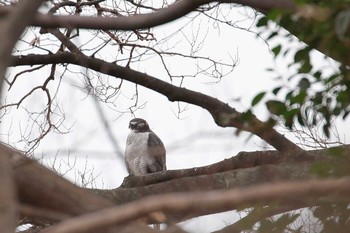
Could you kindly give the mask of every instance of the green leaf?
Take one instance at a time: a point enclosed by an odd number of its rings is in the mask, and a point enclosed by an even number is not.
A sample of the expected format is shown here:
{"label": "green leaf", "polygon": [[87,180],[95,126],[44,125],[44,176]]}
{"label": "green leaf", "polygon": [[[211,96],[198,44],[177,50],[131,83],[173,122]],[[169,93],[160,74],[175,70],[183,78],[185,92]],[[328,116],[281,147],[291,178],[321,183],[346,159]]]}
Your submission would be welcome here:
{"label": "green leaf", "polygon": [[280,91],[282,87],[277,87],[273,89],[272,93],[275,95],[277,95],[279,91]]}
{"label": "green leaf", "polygon": [[322,103],[323,97],[323,92],[317,92],[314,96],[312,100],[314,105],[320,105]]}
{"label": "green leaf", "polygon": [[272,48],[272,52],[274,53],[275,57],[277,57],[281,51],[282,46],[280,45],[275,46],[277,47]]}
{"label": "green leaf", "polygon": [[304,62],[299,69],[299,73],[310,73],[312,69],[312,66],[309,60],[305,60]]}
{"label": "green leaf", "polygon": [[328,124],[324,124],[322,128],[323,128],[323,131],[326,137],[329,138],[330,136],[329,126],[330,127]]}
{"label": "green leaf", "polygon": [[319,81],[321,77],[322,74],[321,71],[316,71],[313,75],[316,79],[317,80]]}
{"label": "green leaf", "polygon": [[267,40],[269,40],[274,37],[278,35],[279,34],[275,31],[271,33],[266,39]]}
{"label": "green leaf", "polygon": [[297,115],[297,119],[299,123],[301,126],[305,126],[304,120],[301,114],[300,113]]}
{"label": "green leaf", "polygon": [[299,82],[299,83],[298,85],[301,90],[306,90],[311,86],[310,81],[306,78],[302,78]]}
{"label": "green leaf", "polygon": [[294,121],[295,116],[300,112],[300,109],[299,108],[295,108],[293,109],[292,109],[288,111],[286,111],[283,115],[285,122],[285,126],[289,128],[290,129],[292,129]]}
{"label": "green leaf", "polygon": [[327,84],[333,81],[340,76],[338,75],[340,74],[335,74],[331,75],[328,79],[327,78],[325,83]]}
{"label": "green leaf", "polygon": [[294,108],[290,110],[289,110],[284,113],[285,118],[293,117],[297,115],[299,112],[300,114],[300,109],[298,108]]}
{"label": "green leaf", "polygon": [[287,93],[285,98],[286,100],[286,101],[291,99],[292,98],[293,98],[294,91],[291,91]]}
{"label": "green leaf", "polygon": [[339,92],[336,98],[338,102],[342,103],[344,105],[349,102],[350,98],[348,91],[348,90],[344,91]]}
{"label": "green leaf", "polygon": [[266,101],[266,105],[267,109],[271,112],[270,113],[277,115],[281,115],[285,113],[287,109],[284,103],[280,101],[276,100],[271,100],[267,102]]}
{"label": "green leaf", "polygon": [[259,19],[256,25],[257,27],[261,27],[266,26],[268,22],[268,18],[267,17],[263,17]]}
{"label": "green leaf", "polygon": [[300,104],[304,103],[305,100],[307,96],[307,93],[304,91],[300,91],[300,93],[295,96],[291,96],[289,99],[291,104]]}
{"label": "green leaf", "polygon": [[256,105],[261,101],[264,96],[265,96],[266,92],[262,92],[258,94],[253,98],[251,105],[251,106],[255,106]]}
{"label": "green leaf", "polygon": [[337,107],[335,107],[332,112],[333,112],[334,117],[335,116],[339,116],[341,112],[341,108]]}
{"label": "green leaf", "polygon": [[297,63],[307,60],[309,60],[309,53],[310,49],[308,48],[304,48],[299,50],[295,53],[294,58],[294,62]]}

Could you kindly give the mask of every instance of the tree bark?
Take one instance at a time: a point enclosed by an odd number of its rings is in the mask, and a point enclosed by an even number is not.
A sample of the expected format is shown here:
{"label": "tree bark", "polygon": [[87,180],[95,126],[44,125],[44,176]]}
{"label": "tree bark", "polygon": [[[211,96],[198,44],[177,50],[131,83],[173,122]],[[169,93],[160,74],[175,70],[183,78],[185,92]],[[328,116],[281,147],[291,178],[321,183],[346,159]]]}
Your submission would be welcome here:
{"label": "tree bark", "polygon": [[16,209],[17,204],[16,197],[17,197],[14,183],[13,178],[12,167],[9,160],[11,158],[4,156],[0,156],[0,226],[1,232],[6,233],[10,233],[15,232],[16,227],[15,223],[17,212],[17,207]]}
{"label": "tree bark", "polygon": [[[344,170],[349,171],[349,146],[334,148],[327,150],[318,150],[296,156],[289,156],[285,153],[273,151],[263,152],[245,152],[231,159],[206,167],[156,173],[142,177],[125,179],[130,182],[119,188],[111,190],[86,190],[76,186],[34,161],[4,145],[0,145],[0,154],[10,160],[14,173],[14,181],[17,187],[19,201],[24,204],[63,216],[62,219],[71,216],[79,215],[107,208],[115,205],[120,206],[156,195],[171,195],[176,196],[182,193],[205,193],[215,190],[219,193],[225,190],[239,190],[260,185],[267,185],[275,183],[291,182],[294,184],[301,183],[314,178],[318,178],[318,173],[309,173],[314,164],[324,161],[328,164],[336,161],[344,165]],[[173,221],[179,221],[191,217],[223,211],[229,209],[216,208],[179,213],[170,208],[166,210],[167,217]],[[131,187],[131,183],[136,179],[145,180],[144,184],[137,180],[135,187]],[[246,201],[246,207],[255,204]],[[349,181],[339,179],[340,183]]]}

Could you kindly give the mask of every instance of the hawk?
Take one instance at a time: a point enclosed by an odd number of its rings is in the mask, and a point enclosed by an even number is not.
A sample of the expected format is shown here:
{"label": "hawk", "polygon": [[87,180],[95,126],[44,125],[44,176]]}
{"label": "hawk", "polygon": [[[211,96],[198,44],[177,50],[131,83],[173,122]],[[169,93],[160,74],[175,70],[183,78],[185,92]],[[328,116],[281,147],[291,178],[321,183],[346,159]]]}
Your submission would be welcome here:
{"label": "hawk", "polygon": [[135,118],[130,121],[129,126],[131,130],[127,138],[125,154],[125,162],[129,175],[140,176],[155,172],[162,171],[166,170],[166,160],[165,156],[166,152],[164,145],[161,140],[149,127],[148,123],[143,119],[139,118]]}

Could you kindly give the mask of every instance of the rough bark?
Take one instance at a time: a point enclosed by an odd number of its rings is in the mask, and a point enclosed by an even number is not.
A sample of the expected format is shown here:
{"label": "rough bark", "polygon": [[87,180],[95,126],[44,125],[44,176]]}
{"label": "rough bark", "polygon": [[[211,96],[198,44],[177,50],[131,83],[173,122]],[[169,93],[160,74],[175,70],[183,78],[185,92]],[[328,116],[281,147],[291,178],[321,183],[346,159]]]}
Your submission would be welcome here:
{"label": "rough bark", "polygon": [[[250,168],[241,169],[211,174],[180,178],[151,185],[127,188],[119,188],[112,190],[94,190],[99,194],[111,200],[117,204],[123,204],[144,198],[144,197],[158,194],[181,192],[204,191],[214,190],[229,189],[273,182],[284,180],[299,180],[310,179],[312,176],[309,171],[311,165],[308,163],[301,163],[299,164],[294,164],[266,165]],[[158,176],[162,176],[162,173],[166,176],[166,172],[159,172]],[[178,173],[182,171],[174,171]]]}
{"label": "rough bark", "polygon": [[0,214],[0,226],[1,232],[6,233],[11,233],[15,231],[15,222],[17,211],[17,206],[15,186],[13,180],[12,172],[12,168],[8,157],[0,156]]}
{"label": "rough bark", "polygon": [[[127,188],[130,184],[120,188],[112,190],[97,190],[98,194],[112,200],[108,201],[95,195],[90,191],[79,188],[71,183],[60,177],[38,163],[3,145],[0,146],[1,155],[11,157],[11,162],[14,167],[14,180],[18,189],[18,196],[20,201],[26,204],[67,214],[74,215],[110,206],[112,203],[117,204],[124,203],[143,198],[148,195],[195,190],[199,191],[230,188],[280,180],[287,180],[306,179],[310,178],[310,174],[308,170],[311,165],[313,160],[321,161],[322,157],[330,151],[321,150],[317,153],[302,155],[298,159],[291,157],[288,160],[282,159],[278,152],[267,152],[264,156],[264,152],[253,152],[242,154],[237,157],[210,166],[176,171],[166,171],[162,173],[157,173],[141,178],[146,182],[142,185],[139,181],[135,181],[135,187]],[[332,151],[341,152],[346,155],[344,163],[348,162],[349,146],[338,149],[332,149]],[[334,157],[328,156],[324,158],[330,159]],[[314,159],[308,159],[312,157],[314,155]],[[155,178],[161,176],[165,178]],[[338,155],[335,159],[339,159]],[[88,201],[89,205],[85,205]]]}
{"label": "rough bark", "polygon": [[172,194],[150,197],[128,204],[118,207],[114,207],[106,209],[87,215],[80,216],[72,219],[67,220],[53,227],[48,233],[77,233],[87,229],[97,229],[112,225],[124,224],[149,214],[157,212],[162,212],[166,213],[170,210],[178,214],[191,213],[192,218],[194,216],[226,211],[233,209],[252,206],[259,204],[261,205],[273,202],[282,204],[300,202],[298,197],[303,197],[303,202],[315,204],[320,197],[333,200],[349,202],[350,188],[350,178],[343,178],[341,179],[313,180],[298,182],[279,182],[245,188],[221,191],[203,192],[193,192],[186,194]]}
{"label": "rough bark", "polygon": [[[22,217],[29,218],[29,222],[35,223],[42,222],[56,222],[68,219],[73,216],[89,213],[109,207],[114,206],[113,202],[95,194],[88,190],[78,187],[40,164],[36,161],[28,158],[19,152],[0,143],[0,157],[10,160],[10,164],[13,169],[13,177],[14,183],[17,188],[17,193],[19,204],[19,211]],[[116,228],[112,227],[105,230],[105,228],[94,232],[108,233],[117,232],[130,232],[130,228],[143,232],[150,232],[145,223],[133,222],[132,227],[122,228]]]}
{"label": "rough bark", "polygon": [[[94,190],[98,195],[93,194],[92,190],[87,190],[77,187],[36,162],[1,144],[0,149],[0,155],[9,158],[13,167],[14,175],[14,181],[17,187],[19,200],[23,204],[51,212],[52,216],[56,214],[61,214],[61,220],[71,216],[89,213],[116,205],[125,208],[126,203],[142,200],[157,194],[161,196],[166,195],[178,196],[182,193],[193,193],[198,196],[198,191],[202,194],[216,190],[217,194],[225,190],[239,190],[260,185],[268,185],[272,183],[287,182],[302,183],[316,177],[316,175],[309,172],[315,161],[337,161],[343,156],[343,162],[349,169],[349,146],[326,150],[315,151],[294,156],[283,156],[284,153],[268,151],[264,156],[264,152],[246,152],[230,160],[226,160],[220,163],[205,167],[176,171],[167,171],[163,173],[155,173],[150,176],[164,176],[166,179],[154,179],[146,182],[143,187],[139,181],[136,187],[123,187],[112,190]],[[189,217],[198,216],[228,210],[226,205],[221,205],[212,208],[179,210],[168,207],[159,207],[171,221],[183,220]],[[124,223],[137,219],[141,215],[132,215],[132,217]],[[245,202],[247,208],[255,202]],[[338,156],[328,156],[336,152]],[[120,219],[114,219],[113,223],[120,221]],[[22,213],[27,213],[22,207]],[[141,178],[147,180],[147,176]],[[160,183],[152,183],[156,180]],[[349,182],[347,180],[338,182]],[[326,184],[331,185],[331,181]],[[110,226],[111,222],[105,226]]]}
{"label": "rough bark", "polygon": [[20,153],[0,143],[0,155],[6,157],[10,160],[13,167],[14,177],[14,181],[16,185],[18,194],[18,198],[20,202],[40,208],[47,209],[71,215],[75,215],[102,208],[113,205],[113,203],[98,196],[73,184],[54,173],[45,167],[39,164],[35,161],[26,157]]}

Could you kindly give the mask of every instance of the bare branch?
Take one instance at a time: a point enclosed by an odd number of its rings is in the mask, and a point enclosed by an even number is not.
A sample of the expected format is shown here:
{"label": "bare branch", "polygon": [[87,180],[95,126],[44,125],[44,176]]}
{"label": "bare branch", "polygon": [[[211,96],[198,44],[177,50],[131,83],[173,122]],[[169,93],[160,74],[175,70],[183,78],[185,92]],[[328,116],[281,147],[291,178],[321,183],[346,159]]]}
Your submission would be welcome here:
{"label": "bare branch", "polygon": [[106,62],[97,58],[93,58],[80,54],[73,54],[66,52],[49,55],[12,56],[13,61],[12,66],[44,64],[50,64],[69,63],[79,65],[90,69],[135,83],[155,91],[166,96],[171,101],[183,101],[206,109],[212,116],[217,125],[223,127],[234,127],[238,129],[250,132],[258,136],[280,151],[302,151],[302,149],[279,133],[277,132],[269,122],[262,122],[253,114],[249,115],[249,120],[245,119],[245,115],[221,101],[213,97],[184,88],[175,86],[166,82],[146,74],[133,70],[129,68]]}
{"label": "bare branch", "polygon": [[[4,80],[6,70],[10,62],[10,56],[13,48],[18,39],[27,25],[31,23],[34,15],[41,4],[42,4],[43,0],[24,0],[20,1],[13,11],[4,18],[4,16],[0,25],[0,42],[1,40],[0,47],[0,90],[2,89],[2,85]],[[2,10],[5,7],[1,7]]]}
{"label": "bare branch", "polygon": [[[212,2],[227,3],[234,3],[249,6],[255,9],[264,11],[277,8],[292,11],[296,10],[293,1],[287,0],[274,1],[274,0],[265,1],[247,0],[223,0],[219,1],[205,0],[181,0],[174,3],[166,8],[160,9],[152,13],[146,14],[138,14],[126,17],[124,15],[117,18],[93,17],[87,16],[83,17],[75,15],[64,16],[60,16],[37,14],[31,25],[36,26],[50,28],[86,28],[91,29],[114,30],[131,30],[155,27],[169,22],[184,16],[194,10],[198,7]],[[11,11],[2,7],[0,10],[0,16],[6,15]]]}
{"label": "bare branch", "polygon": [[[130,16],[129,17],[121,16],[117,18],[91,17],[74,15],[64,16],[60,16],[37,14],[31,25],[48,28],[83,28],[107,30],[130,30],[148,28],[164,24],[179,18],[189,13],[201,5],[211,2],[210,0],[182,0],[176,2],[168,7],[149,14],[142,14]],[[11,11],[2,7],[0,10],[0,16],[6,15]]]}

